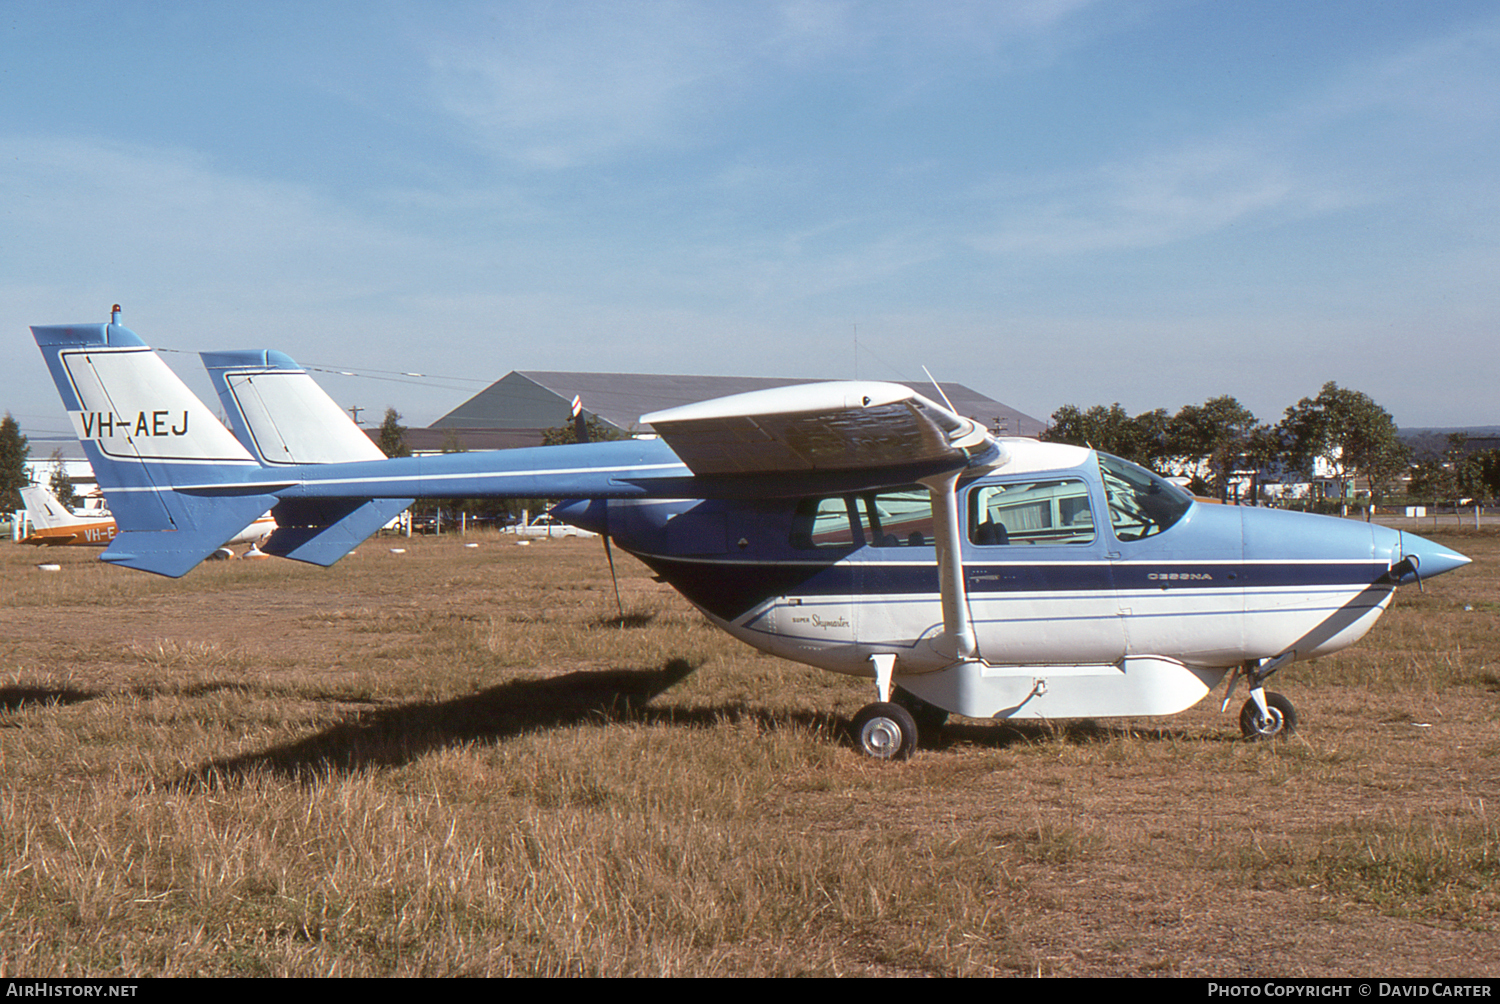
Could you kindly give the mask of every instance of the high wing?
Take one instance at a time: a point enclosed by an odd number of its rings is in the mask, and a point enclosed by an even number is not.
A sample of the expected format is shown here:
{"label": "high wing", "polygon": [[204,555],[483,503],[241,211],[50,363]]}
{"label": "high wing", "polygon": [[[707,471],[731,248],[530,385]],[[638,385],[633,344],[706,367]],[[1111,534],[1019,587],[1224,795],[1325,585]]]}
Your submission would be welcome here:
{"label": "high wing", "polygon": [[946,468],[1000,464],[1001,445],[973,420],[958,416],[908,388],[893,383],[852,381],[805,384],[740,394],[647,414],[640,419],[660,434],[695,475],[782,475],[798,472],[828,471],[897,472],[933,464]]}

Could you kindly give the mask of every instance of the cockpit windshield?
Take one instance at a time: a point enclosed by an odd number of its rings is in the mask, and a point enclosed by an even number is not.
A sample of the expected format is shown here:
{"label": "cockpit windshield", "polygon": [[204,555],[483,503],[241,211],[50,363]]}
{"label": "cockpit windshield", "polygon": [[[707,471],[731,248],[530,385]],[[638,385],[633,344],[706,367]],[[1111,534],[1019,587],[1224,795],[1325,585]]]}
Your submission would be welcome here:
{"label": "cockpit windshield", "polygon": [[1098,457],[1110,514],[1111,524],[1116,538],[1123,541],[1135,541],[1164,532],[1179,521],[1193,503],[1191,495],[1152,472],[1131,462],[1100,452]]}

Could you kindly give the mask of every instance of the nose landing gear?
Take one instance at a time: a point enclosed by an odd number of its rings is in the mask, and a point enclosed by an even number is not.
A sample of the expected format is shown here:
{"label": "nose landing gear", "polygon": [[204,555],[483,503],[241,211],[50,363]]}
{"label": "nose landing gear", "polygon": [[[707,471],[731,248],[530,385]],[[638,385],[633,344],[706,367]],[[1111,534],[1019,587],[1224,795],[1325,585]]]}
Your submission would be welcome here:
{"label": "nose landing gear", "polygon": [[852,728],[854,740],[861,752],[878,759],[901,760],[909,758],[917,746],[917,725],[909,712],[898,704],[890,702],[877,702],[864,707],[855,717]]}
{"label": "nose landing gear", "polygon": [[1297,715],[1290,701],[1279,693],[1263,692],[1265,708],[1261,708],[1253,697],[1245,702],[1240,715],[1240,726],[1244,737],[1255,742],[1295,733],[1297,724]]}

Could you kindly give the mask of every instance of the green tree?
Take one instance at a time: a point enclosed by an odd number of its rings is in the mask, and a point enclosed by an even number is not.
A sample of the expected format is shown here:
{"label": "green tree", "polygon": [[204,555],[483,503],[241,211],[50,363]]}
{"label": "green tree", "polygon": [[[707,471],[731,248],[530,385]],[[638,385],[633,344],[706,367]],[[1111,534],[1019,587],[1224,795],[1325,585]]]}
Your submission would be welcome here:
{"label": "green tree", "polygon": [[1281,429],[1277,426],[1260,423],[1252,430],[1244,447],[1244,460],[1247,467],[1254,472],[1254,483],[1251,494],[1259,498],[1264,474],[1278,469],[1283,465],[1286,451]]}
{"label": "green tree", "polygon": [[1073,405],[1067,405],[1054,412],[1049,428],[1039,437],[1045,441],[1089,447],[1149,466],[1160,458],[1165,412],[1148,412],[1136,419],[1131,417],[1117,401],[1108,408],[1098,404],[1084,411]]}
{"label": "green tree", "polygon": [[1435,464],[1440,469],[1435,472],[1424,469],[1423,487],[1428,489],[1435,501],[1450,501],[1456,507],[1462,505],[1465,501],[1485,497],[1489,488],[1482,454],[1472,454],[1466,449],[1467,437],[1463,432],[1450,433],[1447,438],[1448,445],[1441,460]]}
{"label": "green tree", "polygon": [[49,487],[52,493],[63,506],[71,508],[77,503],[78,498],[73,481],[67,474],[64,459],[60,448],[54,450],[50,458],[51,465],[51,472],[49,480]]}
{"label": "green tree", "polygon": [[1483,485],[1483,496],[1493,499],[1500,496],[1500,449],[1492,449],[1473,454],[1469,459],[1475,464],[1479,479]]}
{"label": "green tree", "polygon": [[1436,503],[1453,499],[1458,493],[1457,481],[1452,471],[1442,459],[1431,459],[1418,462],[1413,466],[1408,489],[1409,498]]}
{"label": "green tree", "polygon": [[1226,498],[1230,476],[1240,465],[1241,456],[1246,452],[1257,423],[1254,415],[1229,394],[1207,400],[1203,405],[1186,405],[1173,417],[1166,430],[1167,452],[1178,464],[1180,472],[1192,477],[1195,491]]}
{"label": "green tree", "polygon": [[411,456],[411,451],[405,440],[406,428],[399,424],[402,416],[392,407],[387,407],[376,443],[388,458]]}
{"label": "green tree", "polygon": [[20,489],[29,483],[26,467],[29,451],[28,440],[8,411],[0,422],[0,512],[9,513],[21,508],[23,504],[19,493]]}
{"label": "green tree", "polygon": [[1163,465],[1169,454],[1169,433],[1171,416],[1163,407],[1136,415],[1132,420],[1135,427],[1134,435],[1135,455],[1125,458],[1162,473]]}
{"label": "green tree", "polygon": [[1230,474],[1241,465],[1241,457],[1249,452],[1257,427],[1254,415],[1227,394],[1198,405],[1187,405],[1174,416],[1160,408],[1131,417],[1118,402],[1108,407],[1096,406],[1083,410],[1071,404],[1053,413],[1051,427],[1040,437],[1045,440],[1092,447],[1135,462],[1164,474],[1184,474],[1193,479],[1195,491],[1225,495]]}
{"label": "green tree", "polygon": [[1373,497],[1379,499],[1407,469],[1410,453],[1397,436],[1397,427],[1391,415],[1363,393],[1343,388],[1330,380],[1315,399],[1305,398],[1288,409],[1281,425],[1291,467],[1313,475],[1319,461],[1323,462],[1329,478],[1338,482],[1342,511],[1346,514],[1353,480],[1366,477]]}

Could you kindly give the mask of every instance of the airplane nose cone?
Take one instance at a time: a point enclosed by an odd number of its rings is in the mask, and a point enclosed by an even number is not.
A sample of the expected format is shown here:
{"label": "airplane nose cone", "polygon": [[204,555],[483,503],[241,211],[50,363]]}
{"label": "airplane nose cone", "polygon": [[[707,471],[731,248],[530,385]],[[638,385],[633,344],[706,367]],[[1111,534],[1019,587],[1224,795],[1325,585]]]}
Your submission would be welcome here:
{"label": "airplane nose cone", "polygon": [[[1400,568],[1402,573],[1397,581],[1401,583],[1414,582],[1418,576],[1423,580],[1459,568],[1470,563],[1471,559],[1456,551],[1416,535],[1402,531],[1400,535],[1400,546],[1403,559],[1393,570]],[[1416,569],[1413,576],[1410,566],[1406,564],[1408,558],[1414,560]]]}

